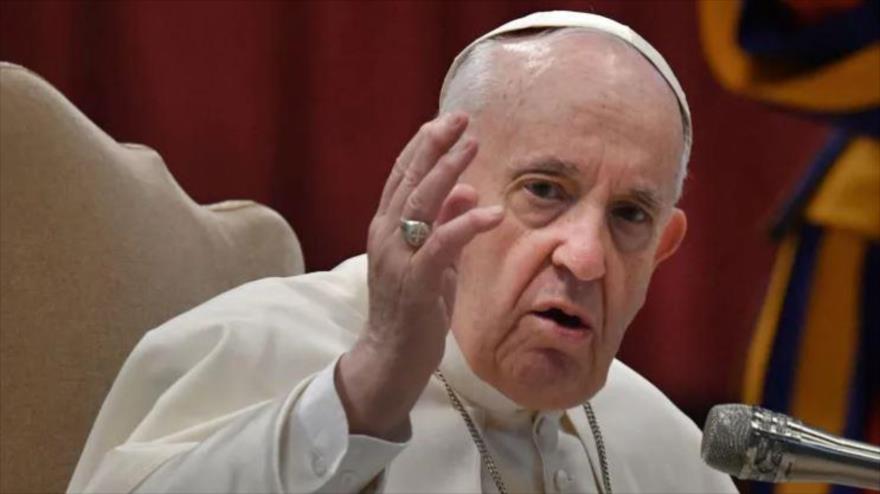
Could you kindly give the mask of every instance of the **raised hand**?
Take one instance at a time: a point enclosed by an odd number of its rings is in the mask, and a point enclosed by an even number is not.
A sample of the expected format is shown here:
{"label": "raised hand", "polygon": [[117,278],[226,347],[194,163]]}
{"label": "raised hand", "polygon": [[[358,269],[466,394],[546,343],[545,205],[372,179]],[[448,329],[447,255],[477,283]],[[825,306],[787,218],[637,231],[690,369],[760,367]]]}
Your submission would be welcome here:
{"label": "raised hand", "polygon": [[[470,185],[455,183],[477,154],[478,146],[473,139],[462,137],[469,121],[465,114],[451,112],[422,126],[400,154],[387,180],[378,209],[370,225],[368,243],[370,310],[367,324],[354,348],[342,357],[337,368],[336,382],[348,419],[350,432],[390,438],[405,435],[409,412],[442,358],[454,297],[454,262],[464,246],[478,234],[497,226],[502,216],[501,206],[477,207],[478,196]],[[405,219],[432,225],[432,230],[421,246],[410,245],[402,235],[401,222]]]}

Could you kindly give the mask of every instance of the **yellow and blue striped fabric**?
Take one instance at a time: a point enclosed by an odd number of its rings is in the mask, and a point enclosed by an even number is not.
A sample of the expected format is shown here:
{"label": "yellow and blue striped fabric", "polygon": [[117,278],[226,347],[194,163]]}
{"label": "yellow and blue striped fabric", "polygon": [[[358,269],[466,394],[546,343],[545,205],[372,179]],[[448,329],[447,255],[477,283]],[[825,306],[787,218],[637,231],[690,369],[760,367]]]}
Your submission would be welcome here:
{"label": "yellow and blue striped fabric", "polygon": [[[835,434],[875,443],[880,442],[880,242],[880,206],[877,195],[880,183],[880,144],[876,140],[863,143],[873,149],[871,160],[851,161],[855,176],[865,169],[873,170],[874,174],[857,180],[829,177],[807,209],[807,222],[787,235],[780,246],[764,306],[757,325],[746,367],[744,398],[746,402],[787,413]],[[774,489],[767,484],[754,486],[751,492],[805,493],[856,492],[849,489],[824,485],[782,484]],[[837,180],[860,185],[865,192],[843,195],[833,190]],[[834,171],[845,170],[843,164],[861,146],[853,142],[839,159]],[[862,228],[874,226],[871,231]]]}
{"label": "yellow and blue striped fabric", "polygon": [[[785,110],[824,119],[836,130],[783,208],[772,234],[780,243],[762,311],[759,316],[745,368],[744,401],[795,416],[809,424],[849,438],[880,444],[880,19],[880,0],[827,0],[821,3],[792,0],[766,0],[720,1],[706,0],[698,6],[703,46],[713,72],[726,89]],[[823,484],[768,484],[754,482],[748,487],[751,493],[853,493],[857,489]]]}

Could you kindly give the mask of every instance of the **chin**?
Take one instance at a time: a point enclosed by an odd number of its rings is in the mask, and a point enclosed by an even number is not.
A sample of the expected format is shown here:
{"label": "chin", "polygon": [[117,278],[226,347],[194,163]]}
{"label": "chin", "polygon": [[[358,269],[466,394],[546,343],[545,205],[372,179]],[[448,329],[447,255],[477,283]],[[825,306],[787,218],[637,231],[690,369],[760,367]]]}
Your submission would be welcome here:
{"label": "chin", "polygon": [[559,360],[542,356],[536,357],[529,359],[522,359],[516,367],[500,373],[501,377],[493,385],[513,401],[530,410],[560,410],[579,406],[589,400],[603,387],[607,373],[607,369],[598,376],[593,372],[578,365],[563,365]]}
{"label": "chin", "polygon": [[581,399],[579,395],[576,397],[561,395],[551,395],[549,396],[527,396],[522,400],[524,404],[517,400],[517,403],[529,410],[565,410],[579,406],[589,399]]}

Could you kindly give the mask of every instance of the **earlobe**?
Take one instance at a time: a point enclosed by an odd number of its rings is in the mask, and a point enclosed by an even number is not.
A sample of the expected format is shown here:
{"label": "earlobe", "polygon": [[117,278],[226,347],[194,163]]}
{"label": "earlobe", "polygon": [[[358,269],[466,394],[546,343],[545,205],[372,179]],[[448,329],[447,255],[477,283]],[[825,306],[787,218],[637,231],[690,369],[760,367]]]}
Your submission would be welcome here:
{"label": "earlobe", "polygon": [[679,207],[674,209],[662,232],[659,244],[655,254],[654,263],[655,267],[675,253],[680,245],[685,236],[687,229],[687,221],[686,214]]}

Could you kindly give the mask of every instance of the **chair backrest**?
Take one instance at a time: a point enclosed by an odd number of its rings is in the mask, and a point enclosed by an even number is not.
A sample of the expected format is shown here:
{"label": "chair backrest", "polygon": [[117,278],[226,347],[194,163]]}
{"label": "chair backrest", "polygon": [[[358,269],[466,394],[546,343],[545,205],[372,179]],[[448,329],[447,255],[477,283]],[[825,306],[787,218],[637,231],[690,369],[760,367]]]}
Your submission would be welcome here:
{"label": "chair backrest", "polygon": [[176,183],[157,152],[143,146],[119,144],[102,131],[47,82],[20,66],[0,62],[0,358],[2,389],[0,404],[0,492],[61,492],[66,486],[100,405],[125,357],[147,330],[229,288],[260,277],[293,275],[304,271],[300,244],[289,225],[273,210],[249,201],[230,201],[209,206],[196,205]]}

